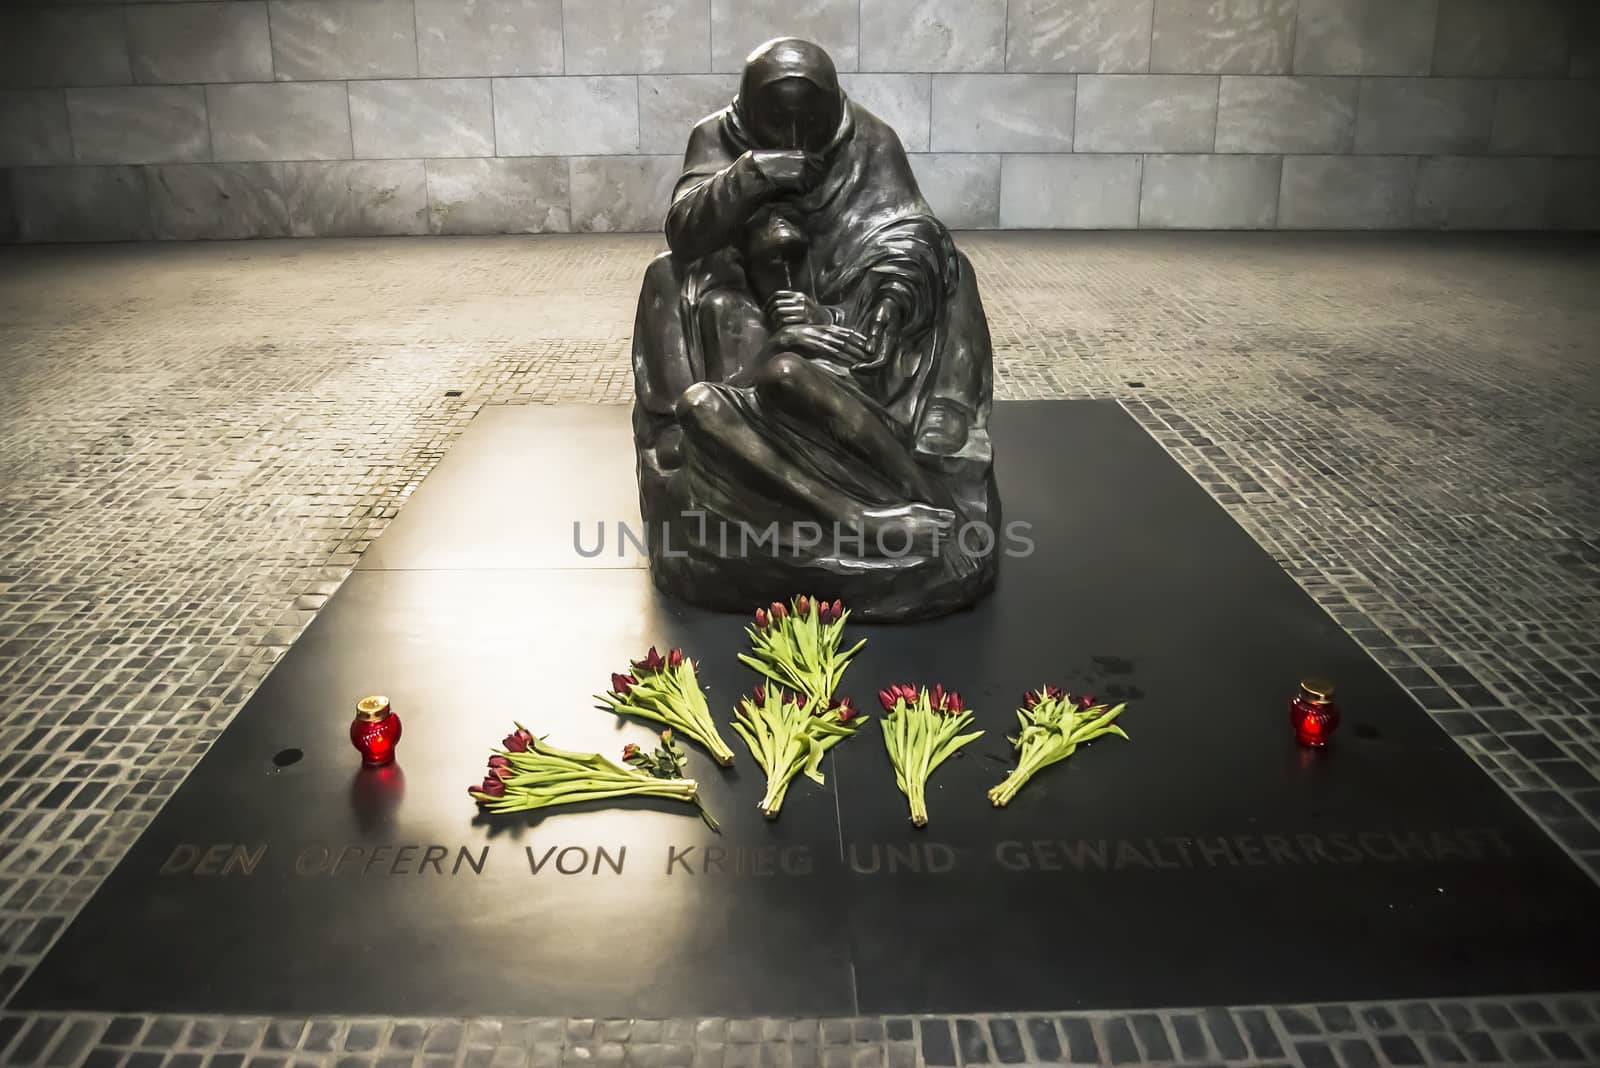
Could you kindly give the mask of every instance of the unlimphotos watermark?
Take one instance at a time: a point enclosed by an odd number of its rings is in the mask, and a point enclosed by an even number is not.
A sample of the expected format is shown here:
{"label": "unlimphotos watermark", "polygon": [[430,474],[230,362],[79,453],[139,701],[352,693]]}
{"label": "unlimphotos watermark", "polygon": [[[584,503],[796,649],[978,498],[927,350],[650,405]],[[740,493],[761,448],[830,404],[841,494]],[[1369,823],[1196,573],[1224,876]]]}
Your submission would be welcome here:
{"label": "unlimphotos watermark", "polygon": [[709,521],[703,511],[680,512],[681,525],[663,520],[658,527],[640,523],[638,529],[625,520],[595,522],[588,538],[583,521],[573,521],[573,549],[581,558],[594,559],[608,552],[608,526],[613,530],[609,542],[616,557],[623,558],[633,553],[646,558],[654,536],[661,556],[668,558],[687,557],[686,542],[714,549],[724,558],[744,558],[765,555],[773,559],[823,553],[836,557],[901,559],[913,555],[936,555],[952,545],[972,558],[984,558],[998,551],[1011,558],[1030,557],[1037,547],[1029,534],[1033,525],[1024,521],[1010,521],[999,531],[989,523],[971,520],[958,526],[894,519],[874,523],[870,534],[859,524],[834,523],[829,525],[804,520],[786,524],[775,521],[760,528],[745,522]]}

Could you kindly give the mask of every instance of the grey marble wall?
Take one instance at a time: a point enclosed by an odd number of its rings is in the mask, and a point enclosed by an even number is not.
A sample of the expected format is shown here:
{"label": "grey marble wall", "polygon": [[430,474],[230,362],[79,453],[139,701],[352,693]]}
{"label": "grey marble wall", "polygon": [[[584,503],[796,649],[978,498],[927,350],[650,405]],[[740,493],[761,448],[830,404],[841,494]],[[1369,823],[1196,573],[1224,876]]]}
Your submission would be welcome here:
{"label": "grey marble wall", "polygon": [[851,94],[898,128],[928,199],[955,226],[973,228],[1600,228],[1600,0],[236,0],[117,3],[11,2],[0,13],[0,240],[186,239],[267,236],[652,230],[659,224],[690,124],[730,99],[743,55],[781,32],[810,36],[832,50]]}

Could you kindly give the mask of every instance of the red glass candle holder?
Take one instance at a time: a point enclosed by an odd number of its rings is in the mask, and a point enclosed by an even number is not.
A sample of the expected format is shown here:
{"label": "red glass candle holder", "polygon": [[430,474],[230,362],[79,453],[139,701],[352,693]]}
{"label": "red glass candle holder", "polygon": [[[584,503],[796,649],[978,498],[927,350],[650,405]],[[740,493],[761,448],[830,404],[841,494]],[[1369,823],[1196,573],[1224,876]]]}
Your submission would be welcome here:
{"label": "red glass candle holder", "polygon": [[382,696],[369,696],[358,701],[356,715],[350,729],[351,742],[362,755],[364,764],[376,767],[393,763],[402,728],[400,718],[391,710],[389,700]]}
{"label": "red glass candle holder", "polygon": [[1290,719],[1299,745],[1316,748],[1326,746],[1339,725],[1340,719],[1339,709],[1333,700],[1333,685],[1324,679],[1310,678],[1301,682],[1299,691],[1290,704]]}

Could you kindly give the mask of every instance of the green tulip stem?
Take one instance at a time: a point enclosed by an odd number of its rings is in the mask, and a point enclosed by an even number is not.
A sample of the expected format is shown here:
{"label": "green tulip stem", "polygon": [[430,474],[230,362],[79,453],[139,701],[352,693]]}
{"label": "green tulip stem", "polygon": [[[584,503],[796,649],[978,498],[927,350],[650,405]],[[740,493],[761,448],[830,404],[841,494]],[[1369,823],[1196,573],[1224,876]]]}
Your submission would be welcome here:
{"label": "green tulip stem", "polygon": [[1028,696],[1033,706],[1019,709],[1017,714],[1021,729],[1012,741],[1018,753],[1018,764],[1002,782],[987,793],[994,807],[1005,807],[1031,778],[1040,771],[1073,755],[1080,745],[1109,733],[1127,739],[1127,733],[1113,721],[1125,710],[1126,704],[1082,706],[1067,694],[1045,687]]}
{"label": "green tulip stem", "polygon": [[925,827],[929,820],[926,804],[926,784],[933,771],[962,747],[981,736],[983,730],[962,734],[962,729],[973,722],[972,714],[967,711],[934,710],[928,689],[922,688],[914,702],[909,703],[903,698],[897,700],[894,707],[880,722],[887,752],[896,775],[896,784],[908,800],[911,821],[915,827]]}
{"label": "green tulip stem", "polygon": [[801,700],[774,685],[765,687],[761,701],[743,696],[735,712],[734,729],[744,740],[757,764],[767,773],[766,791],[758,807],[767,818],[775,818],[779,813],[790,783],[802,771],[820,785],[825,780],[819,763],[832,746],[854,733],[862,717],[841,718],[840,710]]}
{"label": "green tulip stem", "polygon": [[726,767],[733,763],[735,754],[721,736],[711,714],[693,660],[685,656],[680,664],[651,671],[635,665],[638,680],[625,693],[611,692],[596,696],[602,707],[620,715],[630,715],[660,723],[693,740],[705,748],[720,765]]}
{"label": "green tulip stem", "polygon": [[784,613],[770,616],[765,627],[752,623],[745,628],[751,642],[751,652],[738,654],[740,660],[778,686],[802,695],[820,707],[829,707],[845,670],[867,641],[863,638],[847,649],[842,649],[844,627],[850,615],[848,610],[824,623],[819,604],[808,598],[805,613],[800,612],[800,597],[793,598]]}
{"label": "green tulip stem", "polygon": [[616,764],[597,753],[571,752],[547,745],[542,738],[533,737],[525,751],[496,750],[506,759],[510,774],[502,779],[505,793],[499,798],[476,789],[470,793],[490,813],[512,813],[586,802],[611,800],[631,796],[658,797],[693,803],[711,830],[719,829],[698,796],[698,784],[694,779],[657,777]]}

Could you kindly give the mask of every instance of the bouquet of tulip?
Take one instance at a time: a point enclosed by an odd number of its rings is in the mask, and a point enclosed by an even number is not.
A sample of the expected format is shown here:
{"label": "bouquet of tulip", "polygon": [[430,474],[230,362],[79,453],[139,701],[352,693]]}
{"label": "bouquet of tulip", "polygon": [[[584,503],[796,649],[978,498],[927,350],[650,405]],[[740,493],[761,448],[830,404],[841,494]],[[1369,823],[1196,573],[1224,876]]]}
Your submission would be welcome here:
{"label": "bouquet of tulip", "polygon": [[839,741],[853,734],[859,725],[858,711],[847,697],[832,707],[821,709],[804,696],[758,684],[752,697],[742,697],[733,727],[745,741],[758,765],[767,773],[767,791],[758,806],[767,818],[777,817],[790,782],[801,771],[819,784],[825,782],[819,766],[825,753]]}
{"label": "bouquet of tulip", "polygon": [[989,791],[987,795],[995,807],[1004,807],[1039,770],[1071,757],[1079,745],[1107,734],[1129,737],[1114,721],[1125,710],[1125,703],[1112,706],[1097,703],[1089,696],[1074,699],[1059,688],[1049,685],[1025,695],[1023,707],[1016,712],[1022,729],[1018,736],[1010,739],[1018,752],[1018,765],[1003,782]]}
{"label": "bouquet of tulip", "polygon": [[487,775],[480,785],[468,788],[468,794],[484,808],[495,813],[519,812],[568,804],[633,796],[663,797],[694,803],[711,830],[718,830],[717,824],[699,801],[696,781],[683,777],[685,756],[667,729],[661,733],[661,747],[653,754],[645,754],[631,742],[622,753],[628,767],[620,766],[597,753],[578,753],[557,749],[517,724],[515,732],[503,739],[502,747],[489,757]]}
{"label": "bouquet of tulip", "polygon": [[697,677],[697,664],[676,647],[663,659],[653,645],[643,660],[632,662],[630,674],[612,673],[612,691],[595,697],[605,708],[618,714],[631,714],[663,724],[702,744],[722,766],[732,765],[734,754],[718,732]]}
{"label": "bouquet of tulip", "polygon": [[972,722],[972,714],[964,709],[959,695],[936,684],[932,691],[901,683],[879,692],[879,699],[887,713],[880,723],[888,753],[895,770],[897,786],[909,800],[911,819],[915,826],[922,827],[928,822],[925,797],[926,783],[933,770],[963,746],[981,736],[983,731],[961,734],[961,730]]}
{"label": "bouquet of tulip", "polygon": [[865,638],[841,653],[843,629],[849,613],[838,599],[830,603],[800,595],[792,601],[792,609],[780,602],[756,610],[754,624],[746,627],[752,646],[751,654],[740,653],[739,660],[781,686],[805,696],[813,706],[826,708],[832,705],[833,695],[846,668],[866,642]]}

